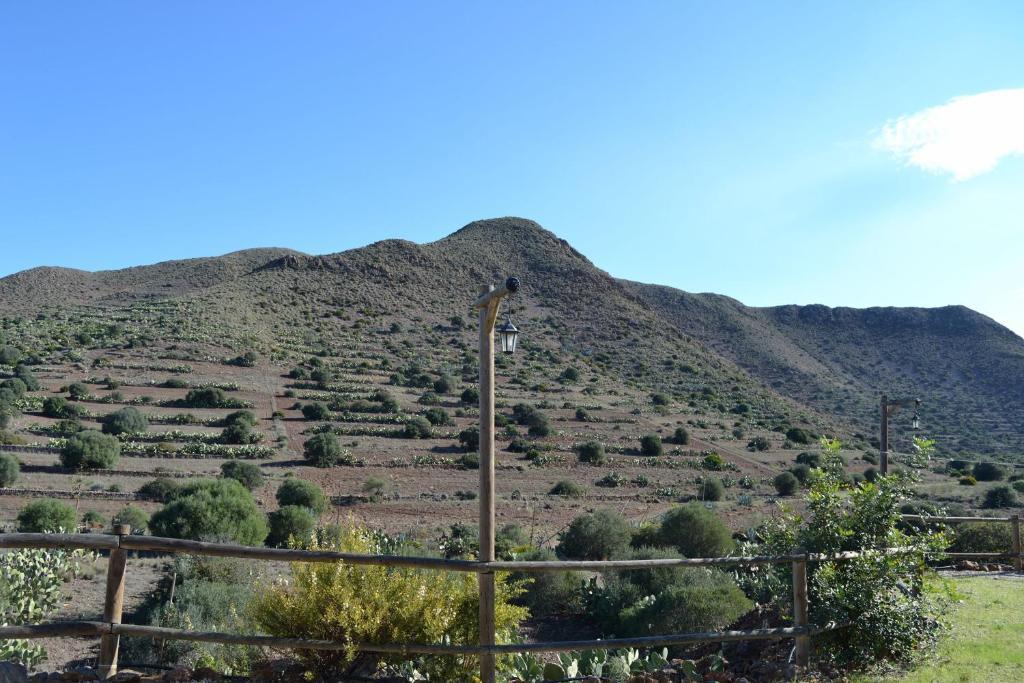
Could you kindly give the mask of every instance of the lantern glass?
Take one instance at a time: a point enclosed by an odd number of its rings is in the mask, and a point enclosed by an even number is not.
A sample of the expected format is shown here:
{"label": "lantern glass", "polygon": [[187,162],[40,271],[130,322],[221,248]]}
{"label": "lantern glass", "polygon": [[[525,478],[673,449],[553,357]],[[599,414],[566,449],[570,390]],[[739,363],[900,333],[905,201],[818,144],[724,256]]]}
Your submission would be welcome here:
{"label": "lantern glass", "polygon": [[508,318],[504,323],[497,328],[501,348],[504,353],[514,353],[516,348],[519,331]]}
{"label": "lantern glass", "polygon": [[915,431],[916,430],[920,429],[920,422],[919,418],[917,414],[916,413],[913,417],[912,422],[912,427]]}

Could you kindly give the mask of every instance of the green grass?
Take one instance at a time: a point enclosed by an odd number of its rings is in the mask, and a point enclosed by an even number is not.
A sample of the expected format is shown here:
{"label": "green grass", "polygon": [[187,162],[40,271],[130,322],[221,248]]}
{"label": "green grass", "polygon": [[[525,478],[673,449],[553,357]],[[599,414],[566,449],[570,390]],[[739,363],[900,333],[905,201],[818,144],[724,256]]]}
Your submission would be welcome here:
{"label": "green grass", "polygon": [[856,683],[867,683],[871,681],[899,681],[903,683],[1003,683],[1013,681],[1024,681],[1024,581],[1014,581],[983,577],[958,578],[954,582],[961,598],[950,617],[952,630],[940,645],[937,654],[913,672],[894,677],[866,677],[854,679]]}

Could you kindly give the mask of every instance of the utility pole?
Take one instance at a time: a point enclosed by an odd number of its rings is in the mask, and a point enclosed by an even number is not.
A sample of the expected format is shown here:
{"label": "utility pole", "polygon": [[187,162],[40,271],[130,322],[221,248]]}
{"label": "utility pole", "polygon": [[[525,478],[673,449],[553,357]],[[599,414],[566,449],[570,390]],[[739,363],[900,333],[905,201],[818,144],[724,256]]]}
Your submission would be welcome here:
{"label": "utility pole", "polygon": [[900,399],[890,401],[886,394],[881,394],[880,451],[880,474],[884,476],[888,474],[889,456],[889,418],[903,408],[914,407],[914,414],[912,420],[912,428],[916,430],[920,425],[918,411],[921,402],[920,399]]}
{"label": "utility pole", "polygon": [[[495,400],[494,393],[494,337],[495,323],[501,299],[517,291],[520,285],[518,278],[508,278],[503,286],[497,289],[492,285],[483,286],[475,305],[479,310],[479,482],[479,560],[483,562],[495,562],[495,498],[494,427]],[[479,591],[479,628],[480,646],[495,645],[495,578],[492,572],[478,573]],[[495,655],[483,653],[480,657],[481,683],[495,683]],[[502,349],[509,353],[514,351],[518,332],[509,320],[500,329]]]}

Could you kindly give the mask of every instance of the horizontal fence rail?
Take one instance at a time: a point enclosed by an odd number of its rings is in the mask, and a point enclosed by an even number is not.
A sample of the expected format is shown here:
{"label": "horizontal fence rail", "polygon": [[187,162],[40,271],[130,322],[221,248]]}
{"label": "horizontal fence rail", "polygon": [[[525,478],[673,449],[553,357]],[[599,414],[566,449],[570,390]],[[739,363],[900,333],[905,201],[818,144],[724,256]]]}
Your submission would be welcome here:
{"label": "horizontal fence rail", "polygon": [[[120,526],[114,534],[66,533],[0,533],[0,548],[15,549],[39,548],[108,551],[110,555],[103,621],[74,621],[0,627],[0,638],[101,637],[100,673],[108,678],[116,674],[119,637],[126,636],[300,650],[355,650],[384,654],[416,654],[491,657],[498,655],[532,652],[560,652],[581,649],[639,648],[712,642],[794,639],[797,665],[808,665],[811,636],[842,628],[836,625],[820,626],[808,625],[807,563],[841,561],[867,556],[905,553],[908,549],[898,548],[830,553],[791,553],[777,555],[594,561],[484,561],[271,548],[136,535],[131,535],[129,527]],[[268,561],[340,563],[484,574],[499,572],[622,571],[669,567],[712,567],[792,564],[794,586],[793,627],[675,634],[601,640],[587,640],[528,643],[463,645],[408,643],[365,643],[195,631],[121,623],[125,565],[129,551],[198,555]],[[930,523],[990,522],[1012,524],[1012,552],[940,553],[949,557],[1013,558],[1015,570],[1021,569],[1020,517],[940,517],[924,515],[902,515],[903,520]]]}

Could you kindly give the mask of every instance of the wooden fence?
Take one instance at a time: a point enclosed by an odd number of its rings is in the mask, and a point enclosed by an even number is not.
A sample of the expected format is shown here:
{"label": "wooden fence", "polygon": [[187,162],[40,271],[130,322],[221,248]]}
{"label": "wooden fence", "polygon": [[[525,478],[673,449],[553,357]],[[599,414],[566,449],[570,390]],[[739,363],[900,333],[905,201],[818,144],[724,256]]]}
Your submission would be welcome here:
{"label": "wooden fence", "polygon": [[[530,652],[552,652],[588,649],[638,648],[708,642],[793,639],[795,643],[795,662],[800,668],[809,665],[811,636],[840,628],[836,625],[818,626],[810,625],[806,566],[812,562],[849,560],[863,555],[859,551],[828,554],[800,553],[766,556],[594,561],[482,561],[268,548],[135,535],[127,525],[118,526],[113,534],[64,534],[20,533],[0,534],[0,549],[36,548],[79,549],[109,552],[103,620],[63,622],[0,627],[0,638],[100,637],[99,669],[102,676],[110,678],[116,673],[120,635],[287,649],[340,650],[354,647],[350,642],[194,631],[190,630],[122,624],[126,566],[129,551],[200,555],[271,561],[328,562],[488,574],[509,571],[530,573],[585,570],[592,571],[648,569],[658,567],[711,567],[791,564],[793,585],[793,627],[734,631],[700,632],[614,639],[505,644],[494,644],[494,634],[483,634],[478,645],[455,645],[420,643],[356,643],[356,650],[388,654],[473,655],[489,661],[496,655]],[[1013,526],[1013,547],[1010,553],[950,553],[959,557],[1012,558],[1018,572],[1021,565],[1020,518],[938,517],[904,515],[904,519],[930,523],[953,523],[969,521],[1004,522]],[[885,549],[872,553],[900,553],[901,549]]]}

